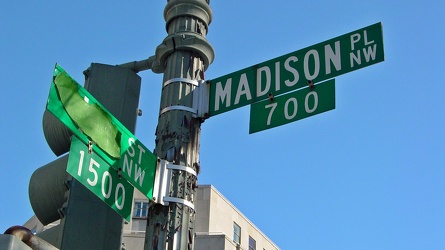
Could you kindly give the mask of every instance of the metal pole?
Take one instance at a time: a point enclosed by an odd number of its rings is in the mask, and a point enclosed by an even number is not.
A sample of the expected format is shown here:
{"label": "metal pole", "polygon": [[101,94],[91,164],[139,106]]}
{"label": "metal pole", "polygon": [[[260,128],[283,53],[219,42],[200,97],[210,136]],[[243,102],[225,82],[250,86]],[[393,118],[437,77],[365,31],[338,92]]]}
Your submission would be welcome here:
{"label": "metal pole", "polygon": [[[205,37],[212,18],[212,14],[209,4],[209,0],[169,0],[164,11],[164,15],[168,35],[156,50],[156,61],[152,70],[157,73],[164,73],[158,125],[156,131],[156,141],[155,154],[160,158],[180,167],[172,169],[168,197],[163,197],[164,201],[168,200],[168,206],[157,204],[150,206],[145,239],[145,250],[160,249],[194,249],[194,224],[195,218],[194,201],[195,189],[197,185],[197,177],[193,172],[199,173],[199,155],[200,127],[203,120],[195,112],[192,107],[194,102],[193,93],[197,88],[198,80],[204,80],[204,72],[213,61],[214,55],[213,49]],[[185,171],[186,167],[193,171]]]}
{"label": "metal pole", "polygon": [[145,70],[152,69],[153,65],[153,63],[156,59],[155,56],[152,56],[147,59],[145,59],[143,60],[130,62],[118,65],[117,66],[121,67],[128,68],[134,72],[137,73]]}

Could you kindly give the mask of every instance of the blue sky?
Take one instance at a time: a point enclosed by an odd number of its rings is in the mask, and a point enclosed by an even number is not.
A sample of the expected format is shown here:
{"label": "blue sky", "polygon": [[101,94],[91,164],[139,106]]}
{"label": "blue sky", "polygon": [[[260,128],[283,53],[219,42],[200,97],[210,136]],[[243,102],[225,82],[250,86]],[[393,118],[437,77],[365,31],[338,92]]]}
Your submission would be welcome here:
{"label": "blue sky", "polygon": [[[213,185],[282,249],[445,249],[445,107],[444,103],[445,53],[445,1],[325,1],[258,1],[212,0],[213,20],[209,28],[208,39],[215,49],[216,58],[206,73],[206,79],[212,79],[367,26],[379,22],[383,24],[385,55],[384,62],[336,77],[336,109],[294,123],[249,135],[249,110],[247,106],[211,118],[202,125],[201,146],[201,172],[198,183]],[[154,54],[155,49],[166,36],[162,13],[167,1],[49,1],[32,3],[20,1],[0,1],[1,112],[0,189],[0,232],[13,225],[25,223],[33,214],[28,197],[29,179],[34,170],[56,159],[44,139],[41,122],[55,62],[59,63],[79,82],[83,82],[82,72],[92,62],[115,64],[144,59]],[[146,71],[140,73],[142,84],[140,103],[144,115],[138,119],[136,135],[149,149],[153,149],[161,89],[162,75]]]}

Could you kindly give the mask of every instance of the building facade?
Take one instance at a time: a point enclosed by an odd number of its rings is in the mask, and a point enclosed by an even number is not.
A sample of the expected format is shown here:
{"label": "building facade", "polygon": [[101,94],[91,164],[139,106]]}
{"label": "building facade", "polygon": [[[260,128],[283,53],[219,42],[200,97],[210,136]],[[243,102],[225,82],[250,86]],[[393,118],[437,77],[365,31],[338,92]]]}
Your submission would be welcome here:
{"label": "building facade", "polygon": [[[197,189],[197,195],[195,205],[196,212],[195,227],[195,250],[278,250],[279,248],[251,222],[232,204],[217,190],[212,185],[200,185]],[[147,198],[135,189],[133,208],[133,212],[132,219],[125,223],[122,241],[122,249],[130,250],[143,249],[144,244],[149,202]],[[58,225],[58,221],[48,225],[43,226],[34,215],[24,226],[28,228],[35,233],[45,234],[45,231],[50,231],[53,227]]]}

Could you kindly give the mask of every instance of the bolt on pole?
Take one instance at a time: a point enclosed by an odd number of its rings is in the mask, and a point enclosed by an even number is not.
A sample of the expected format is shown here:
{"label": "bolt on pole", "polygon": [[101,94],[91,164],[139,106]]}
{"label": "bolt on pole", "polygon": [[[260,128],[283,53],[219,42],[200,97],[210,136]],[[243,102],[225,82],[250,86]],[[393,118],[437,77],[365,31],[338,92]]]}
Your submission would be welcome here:
{"label": "bolt on pole", "polygon": [[[212,13],[208,0],[169,0],[164,10],[164,15],[168,35],[156,49],[156,58],[152,65],[152,70],[157,73],[164,73],[158,125],[156,129],[156,144],[154,153],[160,158],[180,167],[172,168],[168,197],[163,197],[164,201],[168,200],[168,205],[155,204],[150,206],[146,232],[144,249],[148,250],[157,249],[194,249],[195,219],[194,198],[197,186],[197,177],[194,173],[199,173],[199,159],[200,129],[203,119],[199,117],[193,108],[194,98],[193,93],[204,79],[204,72],[213,61],[214,57],[214,52],[206,37],[212,17]],[[184,168],[189,168],[195,171],[184,171]]]}

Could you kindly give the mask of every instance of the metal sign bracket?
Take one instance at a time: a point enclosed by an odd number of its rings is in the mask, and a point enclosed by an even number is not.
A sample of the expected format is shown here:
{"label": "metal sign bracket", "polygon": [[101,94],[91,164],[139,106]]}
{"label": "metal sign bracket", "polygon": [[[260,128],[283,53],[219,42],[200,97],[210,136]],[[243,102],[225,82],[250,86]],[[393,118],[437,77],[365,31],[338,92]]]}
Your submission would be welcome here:
{"label": "metal sign bracket", "polygon": [[169,205],[170,202],[180,203],[185,205],[189,207],[194,210],[194,204],[191,202],[185,199],[174,197],[170,197],[170,190],[171,182],[172,170],[184,171],[194,176],[198,176],[196,172],[193,168],[185,166],[180,165],[176,165],[172,163],[162,159],[158,159],[158,163],[157,165],[154,184],[153,195],[153,202],[161,204],[165,206]]}

